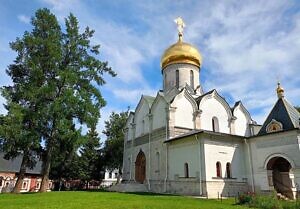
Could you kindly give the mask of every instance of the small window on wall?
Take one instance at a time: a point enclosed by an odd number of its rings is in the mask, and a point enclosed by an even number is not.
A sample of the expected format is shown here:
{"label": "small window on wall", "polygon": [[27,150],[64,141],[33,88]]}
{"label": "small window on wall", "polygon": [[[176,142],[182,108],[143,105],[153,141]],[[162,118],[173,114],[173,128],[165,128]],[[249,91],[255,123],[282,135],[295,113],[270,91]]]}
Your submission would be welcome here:
{"label": "small window on wall", "polygon": [[184,166],[184,176],[185,178],[189,178],[189,170],[188,163],[185,163]]}
{"label": "small window on wall", "polygon": [[112,177],[112,172],[109,172],[109,179],[113,178]]}
{"label": "small window on wall", "polygon": [[36,189],[39,189],[40,188],[40,184],[39,181],[36,185]]}
{"label": "small window on wall", "polygon": [[179,70],[176,70],[176,88],[179,88]]}
{"label": "small window on wall", "polygon": [[22,189],[27,189],[27,182],[25,182],[27,181],[23,182],[22,187]]}
{"label": "small window on wall", "polygon": [[194,90],[194,74],[192,70],[190,72],[190,85],[193,90]]}
{"label": "small window on wall", "polygon": [[213,117],[212,120],[212,131],[217,132],[219,132],[219,125],[218,118],[217,117]]}
{"label": "small window on wall", "polygon": [[231,167],[231,163],[228,162],[226,165],[226,177],[228,178],[232,178]]}
{"label": "small window on wall", "polygon": [[217,162],[216,165],[216,176],[220,178],[222,177],[221,163],[219,162]]}
{"label": "small window on wall", "polygon": [[0,180],[0,188],[3,184],[3,179],[4,179],[1,175]]}

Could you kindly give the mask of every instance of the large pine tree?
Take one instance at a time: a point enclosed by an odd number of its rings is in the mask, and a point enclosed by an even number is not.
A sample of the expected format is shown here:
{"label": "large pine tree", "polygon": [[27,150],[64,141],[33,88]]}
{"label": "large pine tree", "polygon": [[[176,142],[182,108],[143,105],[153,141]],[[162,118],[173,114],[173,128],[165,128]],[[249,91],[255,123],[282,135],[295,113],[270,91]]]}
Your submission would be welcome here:
{"label": "large pine tree", "polygon": [[[29,143],[24,147],[19,148],[24,154],[27,149],[32,153],[31,142],[42,140],[44,147],[42,173],[43,174],[40,192],[46,191],[48,186],[49,172],[54,151],[58,148],[59,144],[69,138],[74,137],[76,144],[80,130],[75,128],[74,123],[84,124],[90,127],[97,122],[100,116],[100,108],[104,106],[105,102],[97,86],[103,85],[105,82],[102,77],[105,72],[115,77],[115,74],[106,62],[100,61],[97,57],[99,50],[99,45],[91,45],[90,40],[95,32],[87,27],[84,32],[80,33],[77,18],[71,14],[65,19],[65,25],[66,31],[62,31],[60,26],[55,16],[47,9],[38,9],[32,20],[33,30],[30,32],[25,32],[22,38],[17,38],[17,40],[11,44],[11,48],[18,53],[15,63],[9,66],[7,72],[12,77],[13,85],[5,87],[5,93],[3,94],[8,101],[12,101],[22,109],[21,112],[25,112],[25,119],[21,119],[21,131],[25,130],[25,125],[27,130],[37,138],[29,138]],[[8,116],[14,110],[8,105]],[[27,115],[30,119],[28,122]],[[27,127],[33,128],[28,130]]]}

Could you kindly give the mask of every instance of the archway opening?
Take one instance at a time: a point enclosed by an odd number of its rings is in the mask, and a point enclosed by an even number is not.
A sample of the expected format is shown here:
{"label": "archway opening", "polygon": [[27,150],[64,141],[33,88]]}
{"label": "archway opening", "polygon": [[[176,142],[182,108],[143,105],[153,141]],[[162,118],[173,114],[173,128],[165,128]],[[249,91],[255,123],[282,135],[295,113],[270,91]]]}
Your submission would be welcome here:
{"label": "archway opening", "polygon": [[144,152],[140,151],[138,155],[137,156],[135,164],[135,178],[136,182],[143,183],[144,183],[146,176],[146,158]]}
{"label": "archway opening", "polygon": [[273,186],[277,193],[279,193],[291,199],[293,199],[292,184],[292,182],[290,178],[290,170],[292,167],[288,160],[282,157],[272,157],[267,164],[267,168],[268,172],[271,176],[272,181],[270,185]]}

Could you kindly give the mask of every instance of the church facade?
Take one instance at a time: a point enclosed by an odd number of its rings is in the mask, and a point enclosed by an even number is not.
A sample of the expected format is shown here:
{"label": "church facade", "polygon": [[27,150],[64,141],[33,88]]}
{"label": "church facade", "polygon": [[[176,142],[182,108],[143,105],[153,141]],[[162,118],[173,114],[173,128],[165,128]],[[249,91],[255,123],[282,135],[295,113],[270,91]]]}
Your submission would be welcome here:
{"label": "church facade", "polygon": [[250,114],[240,101],[231,107],[221,95],[214,89],[204,93],[199,79],[202,61],[201,55],[195,47],[183,41],[183,32],[179,28],[179,37],[178,42],[169,47],[164,53],[161,60],[161,70],[163,78],[163,90],[158,91],[155,97],[142,95],[140,100],[134,112],[131,112],[127,121],[125,132],[123,166],[123,191],[143,186],[147,191],[162,193],[168,193],[214,197],[219,195],[230,196],[246,191],[257,192],[269,192],[274,190],[291,199],[295,197],[300,185],[300,137],[299,122],[300,114],[285,98],[283,89],[278,83],[277,92],[278,99],[263,125],[259,125],[252,119]]}

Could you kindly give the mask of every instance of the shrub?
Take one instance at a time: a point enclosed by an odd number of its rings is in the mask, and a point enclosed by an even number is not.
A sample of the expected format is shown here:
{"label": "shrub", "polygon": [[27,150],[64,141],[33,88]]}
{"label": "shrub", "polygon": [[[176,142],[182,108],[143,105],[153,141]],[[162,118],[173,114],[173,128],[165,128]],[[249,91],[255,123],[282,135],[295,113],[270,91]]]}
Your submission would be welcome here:
{"label": "shrub", "polygon": [[270,195],[258,195],[254,196],[254,197],[250,203],[251,208],[252,207],[264,209],[283,209],[283,208],[280,202],[277,198],[276,193],[274,193]]}
{"label": "shrub", "polygon": [[254,195],[254,193],[247,192],[247,193],[240,194],[238,197],[238,203],[241,204],[248,204],[252,202]]}

